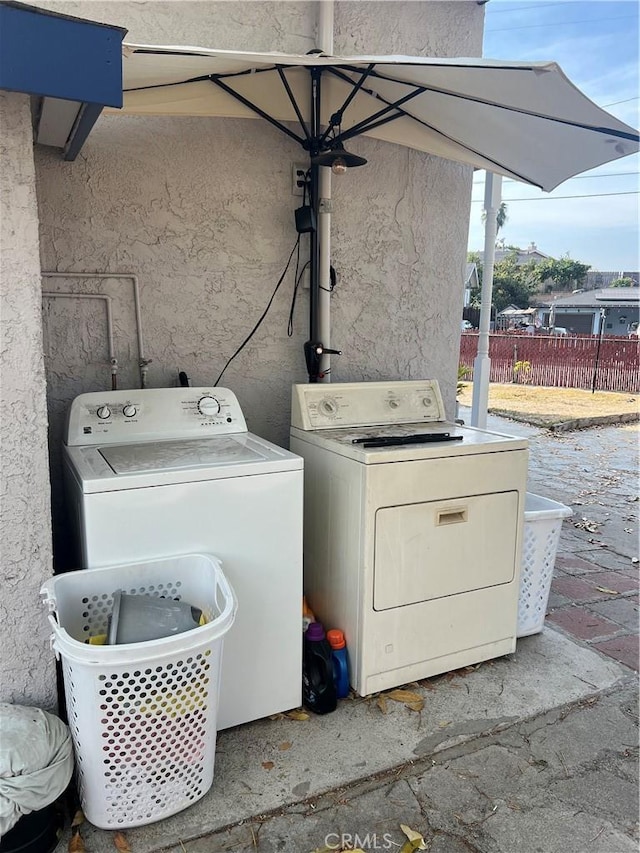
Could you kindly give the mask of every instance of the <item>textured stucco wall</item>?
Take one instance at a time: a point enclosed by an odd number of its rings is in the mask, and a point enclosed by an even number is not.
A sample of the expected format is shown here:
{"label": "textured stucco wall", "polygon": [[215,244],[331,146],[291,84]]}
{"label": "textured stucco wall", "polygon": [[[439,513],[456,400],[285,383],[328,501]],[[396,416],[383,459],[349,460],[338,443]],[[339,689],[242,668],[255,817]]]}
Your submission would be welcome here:
{"label": "textured stucco wall", "polygon": [[[46,149],[36,151],[43,269],[132,271],[139,275],[144,329],[152,386],[174,384],[178,369],[186,370],[194,384],[210,384],[263,311],[294,243],[293,211],[301,202],[291,194],[291,163],[305,160],[296,144],[263,121],[192,118],[105,117],[101,118],[76,162],[68,165]],[[345,353],[332,361],[333,380],[434,377],[440,380],[449,414],[453,415],[471,179],[471,169],[375,140],[357,139],[349,147],[369,159],[369,165],[333,181],[332,260],[339,277],[332,301],[332,343]],[[46,2],[46,7],[128,27],[127,41],[202,45],[226,48],[306,52],[315,46],[317,3],[187,2]],[[336,4],[334,52],[480,55],[483,8],[472,2],[349,2]],[[252,430],[286,445],[291,382],[307,380],[301,344],[308,338],[308,290],[299,294],[291,339],[286,332],[294,276],[289,272],[259,333],[229,368],[222,382],[237,393]],[[75,393],[109,387],[102,307],[49,301],[45,308],[45,337],[53,459],[61,437],[64,410]],[[132,297],[126,284],[59,281],[45,286],[113,295],[116,343],[125,385],[135,381],[136,351],[132,328]],[[54,496],[59,473],[54,463]]]}
{"label": "textured stucco wall", "polygon": [[39,594],[40,585],[51,575],[51,534],[47,439],[47,418],[42,342],[38,224],[29,97],[0,91],[0,334],[0,576],[2,580],[0,610],[0,701],[51,708],[56,704],[54,656],[48,647],[49,632]]}

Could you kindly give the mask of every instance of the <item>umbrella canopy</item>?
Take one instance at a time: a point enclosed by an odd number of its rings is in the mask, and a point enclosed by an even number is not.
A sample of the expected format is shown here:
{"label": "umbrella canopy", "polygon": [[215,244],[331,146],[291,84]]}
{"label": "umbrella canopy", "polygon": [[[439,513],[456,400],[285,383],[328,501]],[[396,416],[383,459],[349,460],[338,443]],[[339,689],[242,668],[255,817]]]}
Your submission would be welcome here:
{"label": "umbrella canopy", "polygon": [[328,57],[320,54],[300,55],[222,51],[191,47],[172,47],[126,44],[123,64],[124,86],[124,113],[152,115],[188,115],[266,118],[296,140],[314,156],[360,134],[391,142],[517,179],[549,191],[570,177],[638,150],[639,133],[594,104],[571,83],[555,62],[511,62],[482,59],[446,59],[399,56]]}
{"label": "umbrella canopy", "polygon": [[[334,57],[314,51],[307,55],[237,52],[199,48],[125,44],[123,64],[125,114],[212,116],[266,119],[300,144],[310,157],[309,182],[310,202],[317,219],[320,212],[319,170],[339,154],[345,164],[344,144],[360,134],[401,145],[551,190],[569,177],[639,150],[639,133],[594,104],[571,83],[556,63],[388,56]],[[315,227],[310,232],[310,336],[304,347],[307,369],[312,383],[322,377],[320,366],[324,354],[333,352],[320,341],[320,260],[327,262],[328,247],[322,245]],[[363,159],[351,156],[350,165],[363,165]]]}

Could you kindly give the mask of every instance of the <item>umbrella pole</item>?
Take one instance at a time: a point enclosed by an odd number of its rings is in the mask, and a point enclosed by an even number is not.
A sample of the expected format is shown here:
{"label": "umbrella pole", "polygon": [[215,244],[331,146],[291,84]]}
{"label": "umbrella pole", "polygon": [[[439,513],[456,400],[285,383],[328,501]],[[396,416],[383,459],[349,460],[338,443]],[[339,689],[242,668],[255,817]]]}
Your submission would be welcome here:
{"label": "umbrella pole", "polygon": [[318,230],[317,226],[319,209],[319,171],[321,167],[311,164],[310,175],[310,202],[316,225],[310,233],[310,304],[309,329],[310,341],[319,342],[319,317],[318,313],[319,303],[319,253],[320,247]]}
{"label": "umbrella pole", "polygon": [[[321,381],[330,382],[331,360],[330,356],[326,351],[331,345],[331,275],[330,271],[331,259],[331,205],[332,173],[330,168],[324,167],[319,171],[318,190],[318,212],[316,220],[318,231],[318,335],[325,349],[320,362]],[[318,14],[317,46],[326,55],[334,55],[334,0],[324,0],[317,4]]]}
{"label": "umbrella pole", "polygon": [[[309,382],[314,383],[319,381],[321,372],[320,365],[324,347],[319,335],[320,259],[320,243],[317,225],[319,213],[319,188],[320,166],[310,163],[310,205],[313,213],[314,227],[310,233],[310,290],[309,339],[304,345],[304,350]],[[311,68],[311,109],[310,136],[312,144],[309,153],[311,159],[319,153],[318,139],[320,126],[320,87],[321,69]]]}

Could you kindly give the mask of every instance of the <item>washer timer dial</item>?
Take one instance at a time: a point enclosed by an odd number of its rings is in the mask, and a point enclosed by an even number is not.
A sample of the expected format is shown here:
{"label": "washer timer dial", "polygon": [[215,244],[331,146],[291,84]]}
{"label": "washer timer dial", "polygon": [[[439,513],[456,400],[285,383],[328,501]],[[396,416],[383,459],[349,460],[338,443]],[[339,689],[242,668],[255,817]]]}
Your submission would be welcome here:
{"label": "washer timer dial", "polygon": [[99,419],[104,420],[108,419],[111,415],[111,411],[108,406],[104,405],[99,407],[98,408],[96,414]]}
{"label": "washer timer dial", "polygon": [[220,411],[220,403],[216,398],[210,395],[204,395],[198,402],[197,406],[198,410],[203,416],[210,417],[217,415]]}
{"label": "washer timer dial", "polygon": [[123,415],[128,418],[136,417],[137,412],[135,406],[130,404],[126,404],[123,408]]}

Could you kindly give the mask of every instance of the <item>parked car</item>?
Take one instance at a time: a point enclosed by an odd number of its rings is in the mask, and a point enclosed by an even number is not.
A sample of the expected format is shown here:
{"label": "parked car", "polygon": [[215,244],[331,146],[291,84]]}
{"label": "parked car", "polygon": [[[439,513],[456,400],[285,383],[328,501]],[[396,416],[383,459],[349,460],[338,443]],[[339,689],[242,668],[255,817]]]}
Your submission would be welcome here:
{"label": "parked car", "polygon": [[461,325],[461,330],[464,331],[468,331],[473,330],[473,326],[470,321],[466,320],[462,320]]}

